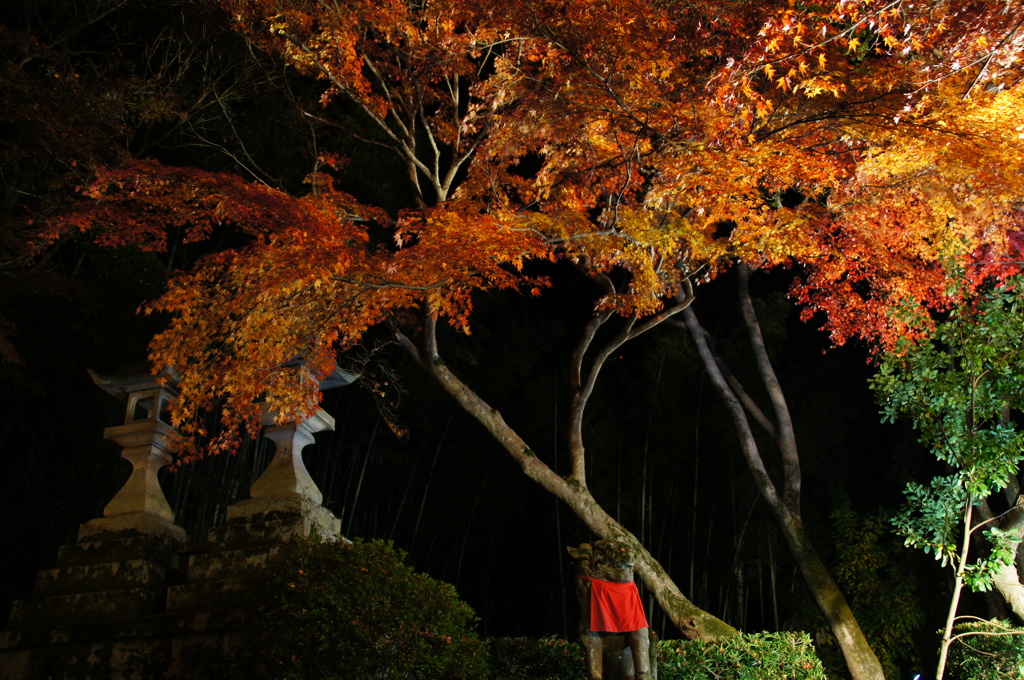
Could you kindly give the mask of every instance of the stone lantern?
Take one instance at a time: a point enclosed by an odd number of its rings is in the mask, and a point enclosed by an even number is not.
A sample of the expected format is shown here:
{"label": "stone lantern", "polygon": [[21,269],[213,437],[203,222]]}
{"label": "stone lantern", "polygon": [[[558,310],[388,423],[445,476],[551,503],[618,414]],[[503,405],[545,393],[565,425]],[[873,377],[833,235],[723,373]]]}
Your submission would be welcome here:
{"label": "stone lantern", "polygon": [[[312,533],[329,540],[340,539],[340,520],[322,505],[323,496],[308,472],[302,459],[302,450],[314,442],[314,433],[334,430],[335,420],[321,408],[298,424],[276,424],[276,411],[265,407],[262,415],[263,435],[275,443],[275,453],[270,463],[261,475],[251,486],[249,499],[239,501],[227,508],[228,524],[259,521],[263,518],[274,517],[283,535],[308,534]],[[358,376],[336,367],[334,371],[320,382],[321,391],[352,383]]]}
{"label": "stone lantern", "polygon": [[326,508],[321,505],[323,495],[310,476],[302,460],[302,450],[314,441],[314,433],[334,429],[334,419],[320,408],[315,413],[298,424],[275,425],[275,412],[266,409],[263,416],[264,436],[274,442],[275,453],[269,465],[251,487],[250,498],[236,502],[227,508],[227,522],[229,526],[272,518],[278,527],[273,532],[283,538],[293,535],[315,534],[327,540],[337,540],[340,535],[340,521]]}
{"label": "stone lantern", "polygon": [[165,535],[183,542],[187,539],[184,529],[174,523],[174,514],[165,497],[158,478],[158,471],[172,462],[174,428],[167,422],[168,403],[177,395],[169,380],[162,382],[148,374],[112,377],[91,374],[95,383],[109,393],[127,401],[124,424],[105,428],[104,438],[115,442],[123,448],[121,456],[132,465],[132,472],[124,485],[104,509],[103,517],[91,520],[80,527],[79,540],[109,532],[132,532],[147,535]]}

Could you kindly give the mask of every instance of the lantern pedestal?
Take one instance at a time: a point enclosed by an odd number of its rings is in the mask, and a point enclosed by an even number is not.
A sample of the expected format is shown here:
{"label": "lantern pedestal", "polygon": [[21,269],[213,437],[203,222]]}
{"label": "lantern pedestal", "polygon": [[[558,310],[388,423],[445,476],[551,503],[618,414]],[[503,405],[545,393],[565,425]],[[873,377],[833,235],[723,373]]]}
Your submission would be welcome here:
{"label": "lantern pedestal", "polygon": [[173,432],[171,427],[160,421],[147,419],[105,429],[104,437],[124,447],[121,456],[132,465],[132,472],[124,485],[104,509],[102,517],[91,520],[80,527],[79,541],[88,540],[104,533],[131,531],[147,535],[167,535],[184,543],[187,537],[184,529],[174,523],[174,515],[159,484],[158,471],[172,462],[171,440]]}
{"label": "lantern pedestal", "polygon": [[280,526],[284,541],[296,535],[316,535],[325,540],[337,540],[340,536],[340,520],[321,504],[323,496],[309,474],[301,458],[302,450],[314,441],[314,433],[334,429],[334,419],[321,409],[300,424],[274,425],[274,413],[265,410],[263,417],[264,435],[275,443],[276,449],[274,457],[263,473],[252,485],[249,498],[228,506],[226,531],[239,522],[250,523],[264,523],[271,521]]}

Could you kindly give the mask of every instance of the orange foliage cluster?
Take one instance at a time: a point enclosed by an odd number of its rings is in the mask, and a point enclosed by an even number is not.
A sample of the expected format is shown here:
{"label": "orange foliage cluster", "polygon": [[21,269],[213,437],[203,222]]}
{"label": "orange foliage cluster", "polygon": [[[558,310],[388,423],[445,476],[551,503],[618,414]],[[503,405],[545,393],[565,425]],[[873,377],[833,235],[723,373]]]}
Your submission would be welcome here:
{"label": "orange foliage cluster", "polygon": [[[197,239],[225,220],[254,235],[253,245],[212,256],[194,272],[180,277],[152,308],[172,313],[174,322],[153,344],[153,362],[176,367],[184,383],[176,417],[186,428],[199,410],[222,399],[230,426],[251,422],[257,398],[266,398],[288,419],[316,406],[316,376],[326,371],[334,352],[398,310],[419,307],[465,328],[473,291],[542,283],[522,279],[521,265],[530,258],[571,258],[593,274],[628,271],[628,285],[600,302],[601,308],[640,316],[660,310],[687,278],[712,275],[740,259],[755,267],[798,266],[800,277],[793,291],[810,315],[822,311],[837,343],[859,334],[885,346],[905,331],[890,312],[903,303],[943,304],[947,263],[964,265],[976,278],[1010,274],[1018,261],[1024,188],[1024,86],[1021,82],[1024,8],[1005,2],[842,0],[810,6],[761,0],[537,0],[434,0],[424,3],[395,0],[225,0],[239,30],[257,45],[323,82],[322,115],[329,118],[339,98],[357,106],[407,164],[420,209],[389,219],[335,190],[319,175],[309,196],[298,198],[225,176],[141,164],[102,174],[86,203],[63,224],[99,231],[106,243],[162,244],[167,228],[181,228]],[[361,219],[393,228],[396,247],[370,246]]]}

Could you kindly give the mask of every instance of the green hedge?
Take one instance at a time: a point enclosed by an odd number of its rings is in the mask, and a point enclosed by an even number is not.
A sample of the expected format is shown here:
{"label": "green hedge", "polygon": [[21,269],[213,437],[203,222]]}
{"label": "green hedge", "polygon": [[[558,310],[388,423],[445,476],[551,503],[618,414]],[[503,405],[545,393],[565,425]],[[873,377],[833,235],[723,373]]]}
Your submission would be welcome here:
{"label": "green hedge", "polygon": [[539,639],[521,638],[494,638],[489,641],[491,680],[586,680],[586,672],[584,652],[581,644],[553,637]]}
{"label": "green hedge", "polygon": [[969,632],[980,633],[961,638],[953,642],[950,648],[945,676],[950,680],[1024,680],[1024,628],[1014,628],[1010,622],[993,620],[989,622],[979,622],[959,625],[954,629],[954,634]]}
{"label": "green hedge", "polygon": [[692,642],[662,641],[659,667],[659,680],[759,680],[767,678],[774,680],[826,680],[826,675],[808,634],[804,633],[757,633],[725,638],[708,642]]}
{"label": "green hedge", "polygon": [[405,553],[382,541],[357,542],[352,545],[302,540],[287,545],[266,570],[260,607],[262,624],[267,635],[271,678],[359,680],[373,678],[415,678],[419,680],[483,680],[488,674],[486,643],[474,631],[476,619],[470,607],[458,598],[454,587],[416,572],[404,562]]}
{"label": "green hedge", "polygon": [[[710,642],[698,642],[665,640],[659,643],[658,680],[826,680],[826,674],[807,633],[759,633],[726,638]],[[490,652],[491,658],[492,680],[586,680],[583,647],[578,643],[552,638],[538,640],[523,638],[492,639]]]}

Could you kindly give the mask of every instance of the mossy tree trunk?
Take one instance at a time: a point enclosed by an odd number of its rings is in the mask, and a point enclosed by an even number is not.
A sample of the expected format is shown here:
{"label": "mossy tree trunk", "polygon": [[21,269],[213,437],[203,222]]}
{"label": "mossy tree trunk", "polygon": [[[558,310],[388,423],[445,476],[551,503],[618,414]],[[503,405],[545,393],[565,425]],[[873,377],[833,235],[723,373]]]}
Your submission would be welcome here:
{"label": "mossy tree trunk", "polygon": [[[739,278],[738,292],[741,311],[758,371],[771,403],[774,421],[760,409],[709,344],[707,334],[691,308],[683,311],[685,325],[693,339],[707,371],[733,420],[744,456],[762,498],[769,507],[810,590],[836,638],[854,680],[884,680],[883,671],[844,596],[807,536],[800,511],[801,473],[794,429],[784,394],[770,361],[749,293],[749,268],[741,262],[738,266]],[[748,413],[771,435],[778,445],[782,464],[781,489],[769,475],[748,419]]]}

